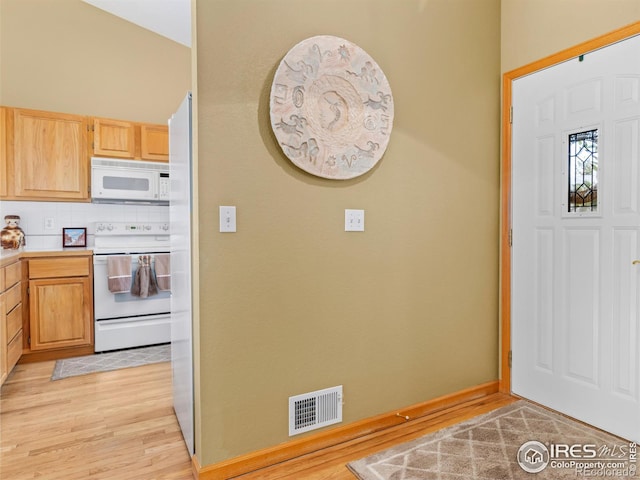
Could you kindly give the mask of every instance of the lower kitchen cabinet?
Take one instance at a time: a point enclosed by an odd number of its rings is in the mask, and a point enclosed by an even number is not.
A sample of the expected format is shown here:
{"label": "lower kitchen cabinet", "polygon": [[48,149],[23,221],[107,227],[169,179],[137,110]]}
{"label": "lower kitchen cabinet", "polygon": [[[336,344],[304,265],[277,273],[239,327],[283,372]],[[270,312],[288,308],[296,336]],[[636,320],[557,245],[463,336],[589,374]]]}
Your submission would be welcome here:
{"label": "lower kitchen cabinet", "polygon": [[22,317],[23,313],[22,304],[21,279],[22,273],[22,261],[17,261],[0,269],[0,385],[4,382],[22,354],[23,340]]}
{"label": "lower kitchen cabinet", "polygon": [[30,346],[31,350],[38,350],[86,345],[92,344],[91,301],[91,280],[87,277],[73,277],[69,278],[29,280],[30,298],[30,321],[31,329]]}
{"label": "lower kitchen cabinet", "polygon": [[16,364],[20,358],[22,353],[23,334],[22,333],[22,304],[18,304],[6,317],[7,333],[7,364],[8,372],[10,372]]}
{"label": "lower kitchen cabinet", "polygon": [[93,302],[92,273],[90,257],[52,257],[29,260],[29,313],[30,327],[29,348],[31,352],[72,347],[93,346]]}

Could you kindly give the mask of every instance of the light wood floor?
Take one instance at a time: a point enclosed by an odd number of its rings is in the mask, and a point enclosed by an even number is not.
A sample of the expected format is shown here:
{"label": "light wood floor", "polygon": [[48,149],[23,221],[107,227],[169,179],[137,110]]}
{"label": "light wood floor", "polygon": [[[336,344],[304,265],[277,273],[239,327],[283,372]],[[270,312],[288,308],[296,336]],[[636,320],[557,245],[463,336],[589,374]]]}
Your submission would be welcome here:
{"label": "light wood floor", "polygon": [[103,373],[86,375],[54,381],[49,381],[55,362],[46,362],[18,365],[0,390],[0,479],[20,480],[39,478],[49,480],[107,479],[112,480],[192,480],[190,460],[172,408],[170,363],[164,363]]}
{"label": "light wood floor", "polygon": [[347,469],[346,464],[350,462],[402,443],[415,439],[435,431],[469,419],[517,401],[517,398],[502,394],[495,394],[478,400],[470,401],[456,407],[412,420],[406,423],[329,448],[261,470],[235,478],[237,480],[355,480],[354,475]]}
{"label": "light wood floor", "polygon": [[[190,460],[172,409],[170,364],[166,363],[71,378],[50,382],[54,361],[17,365],[0,392],[0,478],[15,480],[42,478],[49,480],[192,480]],[[404,424],[236,478],[240,480],[355,480],[345,465],[351,461],[517,401],[508,395],[496,394],[451,409],[409,421]]]}

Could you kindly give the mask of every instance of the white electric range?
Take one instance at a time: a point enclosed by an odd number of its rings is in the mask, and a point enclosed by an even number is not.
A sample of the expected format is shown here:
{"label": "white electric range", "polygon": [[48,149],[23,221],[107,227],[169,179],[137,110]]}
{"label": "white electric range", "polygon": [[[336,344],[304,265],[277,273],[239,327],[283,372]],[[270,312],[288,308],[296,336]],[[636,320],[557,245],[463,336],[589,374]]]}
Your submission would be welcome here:
{"label": "white electric range", "polygon": [[142,298],[128,293],[113,293],[109,291],[107,273],[107,259],[113,255],[127,255],[131,257],[132,280],[138,268],[138,260],[141,255],[149,255],[151,259],[151,269],[155,267],[154,254],[169,253],[170,235],[168,222],[99,222],[94,225],[95,241],[93,261],[94,267],[94,295],[95,351],[99,352],[166,343],[171,342],[170,313],[171,307],[170,292],[160,291],[155,295]]}

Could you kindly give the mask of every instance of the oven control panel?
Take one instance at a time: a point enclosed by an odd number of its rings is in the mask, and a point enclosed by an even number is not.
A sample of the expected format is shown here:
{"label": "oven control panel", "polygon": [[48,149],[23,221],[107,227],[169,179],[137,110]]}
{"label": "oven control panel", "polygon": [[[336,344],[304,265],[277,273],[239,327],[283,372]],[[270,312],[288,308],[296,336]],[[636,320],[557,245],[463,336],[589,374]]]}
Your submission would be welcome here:
{"label": "oven control panel", "polygon": [[162,222],[136,222],[132,223],[124,222],[99,222],[95,224],[95,236],[122,235],[169,235],[169,224]]}

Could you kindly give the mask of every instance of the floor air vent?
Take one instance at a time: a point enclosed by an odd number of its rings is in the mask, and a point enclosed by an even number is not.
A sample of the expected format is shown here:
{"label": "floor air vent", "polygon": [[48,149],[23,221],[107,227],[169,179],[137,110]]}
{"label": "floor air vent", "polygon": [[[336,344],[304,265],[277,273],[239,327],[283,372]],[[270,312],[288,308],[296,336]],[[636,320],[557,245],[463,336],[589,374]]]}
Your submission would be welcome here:
{"label": "floor air vent", "polygon": [[293,397],[289,397],[289,434],[290,436],[331,425],[342,421],[342,386],[335,387],[299,395]]}

